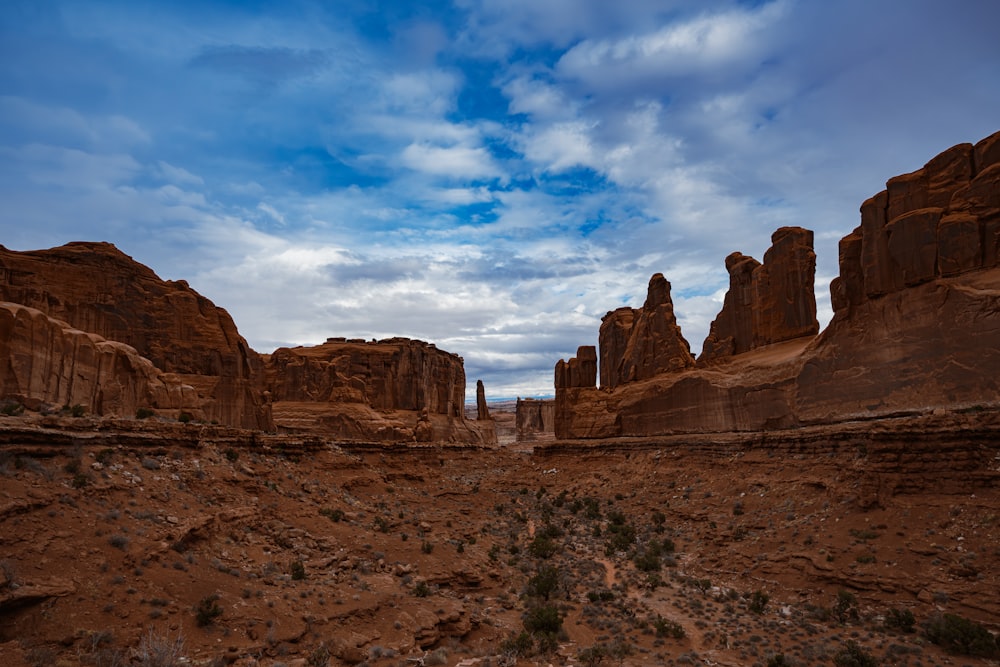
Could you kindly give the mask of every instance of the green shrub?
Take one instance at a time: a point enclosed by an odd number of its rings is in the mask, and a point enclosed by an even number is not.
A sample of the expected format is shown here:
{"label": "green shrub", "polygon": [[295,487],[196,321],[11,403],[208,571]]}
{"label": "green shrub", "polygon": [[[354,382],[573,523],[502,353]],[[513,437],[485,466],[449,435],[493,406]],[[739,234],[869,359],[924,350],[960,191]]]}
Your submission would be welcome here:
{"label": "green shrub", "polygon": [[181,411],[178,417],[178,421],[185,424],[190,423],[193,419],[193,415],[190,413],[185,411]]}
{"label": "green shrub", "polygon": [[844,623],[853,618],[857,618],[858,614],[857,607],[857,599],[853,594],[845,590],[838,591],[836,602],[832,611],[840,623]]}
{"label": "green shrub", "polygon": [[429,586],[426,581],[422,580],[417,582],[413,589],[413,595],[417,597],[427,597],[431,591]]}
{"label": "green shrub", "polygon": [[530,655],[534,644],[534,638],[527,632],[522,632],[514,636],[510,637],[502,642],[499,650],[503,654],[512,656],[523,657]]}
{"label": "green shrub", "polygon": [[217,603],[219,596],[214,594],[202,598],[195,607],[196,625],[199,627],[204,627],[212,624],[217,617],[221,616],[223,612]]}
{"label": "green shrub", "polygon": [[749,604],[749,610],[760,615],[764,612],[769,601],[769,596],[761,590],[752,592]]}
{"label": "green shrub", "polygon": [[529,545],[528,549],[530,554],[536,558],[547,559],[554,555],[558,549],[557,544],[549,537],[545,533],[540,533],[535,535],[534,539]]}
{"label": "green shrub", "polygon": [[318,511],[321,515],[325,516],[335,523],[341,521],[344,517],[344,512],[340,509],[323,508]]}
{"label": "green shrub", "polygon": [[854,641],[849,641],[845,647],[834,656],[834,664],[838,667],[878,667],[878,661]]}
{"label": "green shrub", "polygon": [[553,593],[557,590],[559,583],[559,576],[558,571],[555,567],[548,565],[542,565],[533,577],[529,579],[527,586],[527,592],[529,596],[542,598],[548,601]]}
{"label": "green shrub", "polygon": [[562,629],[562,618],[557,606],[553,604],[544,604],[531,607],[526,613],[523,620],[523,624],[526,630],[534,635],[547,634],[554,636]]}
{"label": "green shrub", "polygon": [[986,628],[971,620],[952,614],[934,614],[927,622],[925,630],[926,637],[932,642],[941,646],[950,652],[978,657],[991,658],[1000,656],[1000,645],[997,640]]}
{"label": "green shrub", "polygon": [[432,553],[434,546],[431,542],[424,540],[421,545],[421,552],[428,555]]}
{"label": "green shrub", "polygon": [[136,418],[141,420],[146,419],[152,417],[156,414],[152,409],[145,407],[139,407],[136,412]]}
{"label": "green shrub", "polygon": [[304,562],[296,560],[292,562],[290,566],[290,573],[292,580],[304,580],[306,577]]}
{"label": "green shrub", "polygon": [[907,633],[914,632],[915,620],[913,612],[906,609],[898,609],[894,608],[888,610],[884,623],[887,628]]}
{"label": "green shrub", "polygon": [[658,615],[653,622],[653,626],[657,637],[670,637],[676,639],[683,639],[686,635],[684,628],[677,622],[665,619]]}
{"label": "green shrub", "polygon": [[75,404],[70,408],[70,412],[71,416],[76,417],[82,417],[86,414],[86,410],[84,406],[79,404]]}

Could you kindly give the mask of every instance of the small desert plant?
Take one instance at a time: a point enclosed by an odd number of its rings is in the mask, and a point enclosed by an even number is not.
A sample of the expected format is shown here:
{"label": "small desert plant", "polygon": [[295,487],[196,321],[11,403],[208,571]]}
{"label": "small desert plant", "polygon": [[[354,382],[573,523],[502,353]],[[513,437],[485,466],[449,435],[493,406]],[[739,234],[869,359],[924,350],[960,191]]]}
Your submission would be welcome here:
{"label": "small desert plant", "polygon": [[510,637],[502,642],[500,646],[500,651],[503,655],[513,657],[525,657],[531,654],[534,643],[533,637],[527,632],[522,632],[518,634]]}
{"label": "small desert plant", "polygon": [[217,617],[221,616],[223,611],[217,604],[219,597],[216,593],[205,597],[200,600],[195,608],[196,623],[198,627],[204,627],[213,623]]}
{"label": "small desert plant", "polygon": [[682,639],[687,635],[684,629],[679,623],[665,619],[660,615],[653,621],[653,625],[657,637],[670,637],[676,639]]}
{"label": "small desert plant", "polygon": [[523,620],[523,624],[526,630],[534,635],[547,634],[554,636],[562,629],[562,617],[557,606],[553,604],[543,604],[532,607],[526,612]]}
{"label": "small desert plant", "polygon": [[13,402],[4,402],[0,408],[0,413],[6,416],[19,416],[23,414],[25,407],[20,403],[15,401]]}
{"label": "small desert plant", "polygon": [[421,580],[414,586],[413,591],[414,596],[423,598],[428,596],[431,591],[429,586],[425,580]]}
{"label": "small desert plant", "polygon": [[331,653],[325,644],[320,644],[317,648],[312,651],[307,658],[306,663],[309,667],[328,667],[331,656]]}
{"label": "small desert plant", "polygon": [[543,559],[547,559],[554,555],[558,549],[557,544],[545,534],[538,534],[529,545],[528,550],[531,555],[537,558]]}
{"label": "small desert plant", "polygon": [[82,417],[86,414],[86,410],[84,406],[79,404],[76,404],[69,408],[69,411],[72,417]]}
{"label": "small desert plant", "polygon": [[896,630],[907,633],[914,632],[915,618],[913,612],[906,609],[891,608],[886,614],[884,623],[887,628]]}
{"label": "small desert plant", "polygon": [[878,661],[870,654],[854,641],[849,641],[843,649],[834,656],[834,664],[838,667],[878,667]]}
{"label": "small desert plant", "polygon": [[290,573],[292,580],[304,580],[306,577],[304,562],[296,560],[292,562],[290,566]]}
{"label": "small desert plant", "polygon": [[335,523],[341,521],[344,517],[344,512],[340,509],[323,508],[318,511],[321,515],[325,516]]}
{"label": "small desert plant", "polygon": [[926,637],[932,642],[941,646],[954,653],[989,658],[1000,656],[1000,645],[995,637],[983,626],[969,619],[957,615],[947,614],[935,614],[927,621],[925,629]]}
{"label": "small desert plant", "polygon": [[238,460],[240,454],[239,450],[232,448],[227,448],[224,452],[226,459],[231,462],[234,462]]}
{"label": "small desert plant", "polygon": [[178,417],[178,421],[185,424],[190,423],[193,419],[193,415],[190,413],[185,411],[181,411]]}
{"label": "small desert plant", "polygon": [[421,545],[421,552],[425,554],[432,554],[434,546],[431,542],[424,540]]}
{"label": "small desert plant", "polygon": [[142,638],[138,647],[133,650],[134,663],[141,667],[176,667],[180,665],[184,649],[184,641],[180,635],[175,639],[157,635],[152,628]]}
{"label": "small desert plant", "polygon": [[541,598],[548,601],[553,593],[557,590],[559,583],[559,575],[558,571],[555,567],[548,565],[542,565],[533,577],[529,579],[527,586],[527,591],[528,595]]}
{"label": "small desert plant", "polygon": [[840,623],[846,623],[849,619],[858,617],[857,600],[853,594],[845,590],[838,591],[836,602],[832,611]]}
{"label": "small desert plant", "polygon": [[151,409],[147,407],[139,407],[136,412],[136,419],[141,419],[139,420],[147,419],[155,415],[155,412]]}
{"label": "small desert plant", "polygon": [[749,604],[750,611],[761,615],[765,610],[770,598],[767,594],[760,590],[752,592]]}

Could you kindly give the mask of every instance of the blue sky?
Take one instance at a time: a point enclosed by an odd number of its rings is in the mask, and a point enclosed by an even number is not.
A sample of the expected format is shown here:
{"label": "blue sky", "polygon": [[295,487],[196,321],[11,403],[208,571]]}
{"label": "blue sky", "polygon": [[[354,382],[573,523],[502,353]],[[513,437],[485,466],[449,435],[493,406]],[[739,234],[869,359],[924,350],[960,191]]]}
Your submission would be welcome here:
{"label": "blue sky", "polygon": [[464,357],[470,386],[482,378],[491,397],[550,395],[554,363],[596,340],[601,316],[617,306],[641,306],[650,274],[662,271],[672,283],[677,319],[697,352],[728,286],[723,258],[735,249],[761,259],[776,227],[797,224],[816,231],[820,320],[829,318],[828,284],[837,272],[837,240],[858,224],[858,206],[894,175],[916,169],[940,150],[1000,130],[1000,4],[992,0],[747,1],[463,0],[418,3],[350,0],[218,1],[4,0],[0,16],[0,244],[23,251],[79,240],[108,240],[167,279],[183,279],[228,311],[255,350],[323,342],[328,336],[421,338]]}

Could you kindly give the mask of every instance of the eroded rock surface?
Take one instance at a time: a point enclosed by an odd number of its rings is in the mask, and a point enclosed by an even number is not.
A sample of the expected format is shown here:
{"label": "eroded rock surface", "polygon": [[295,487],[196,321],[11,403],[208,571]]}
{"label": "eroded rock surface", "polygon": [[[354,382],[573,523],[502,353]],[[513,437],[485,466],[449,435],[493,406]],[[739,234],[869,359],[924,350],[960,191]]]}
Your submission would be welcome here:
{"label": "eroded rock surface", "polygon": [[797,227],[784,227],[772,234],[772,245],[765,254],[763,264],[736,251],[725,259],[730,278],[730,286],[725,298],[723,309],[712,324],[698,363],[704,363],[772,344],[805,336],[814,336],[819,330],[814,289],[816,255],[813,249],[813,232]]}
{"label": "eroded rock surface", "polygon": [[206,419],[238,427],[271,429],[270,415],[261,397],[263,375],[261,357],[246,344],[228,313],[189,287],[185,281],[163,281],[151,270],[107,243],[74,242],[57,248],[19,253],[0,247],[0,300],[21,304],[36,309],[79,330],[131,346],[161,371],[174,374],[181,382],[194,388],[202,398],[200,407]]}
{"label": "eroded rock surface", "polygon": [[[556,432],[558,438],[597,438],[682,433],[772,430],[937,409],[963,409],[997,402],[1000,355],[1000,176],[999,132],[975,145],[963,144],[943,152],[918,171],[888,180],[887,188],[861,205],[861,224],[840,242],[840,274],[831,285],[834,316],[828,328],[815,337],[815,304],[810,292],[815,269],[811,232],[797,228],[778,229],[763,264],[737,252],[727,258],[731,287],[697,365],[680,363],[673,369],[655,364],[637,364],[631,360],[650,358],[634,351],[655,348],[656,337],[648,332],[635,342],[641,312],[622,308],[605,316],[601,329],[602,391],[574,384],[556,384]],[[638,369],[656,369],[647,375]]]}

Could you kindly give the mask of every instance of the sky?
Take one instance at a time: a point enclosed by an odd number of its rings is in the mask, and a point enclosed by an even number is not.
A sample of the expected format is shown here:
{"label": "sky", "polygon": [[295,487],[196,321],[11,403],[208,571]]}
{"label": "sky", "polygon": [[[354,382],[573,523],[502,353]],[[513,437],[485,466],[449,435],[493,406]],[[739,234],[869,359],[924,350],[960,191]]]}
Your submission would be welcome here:
{"label": "sky", "polygon": [[284,1],[249,0],[5,0],[0,6],[0,243],[13,250],[48,248],[74,240],[109,241],[165,279],[182,280],[229,312],[253,349],[266,354],[281,346],[322,344],[328,337],[422,339],[464,357],[470,400],[481,378],[491,399],[551,395],[554,363],[597,341],[602,316],[619,306],[641,307],[650,275],[660,271],[670,280],[678,323],[697,354],[729,286],[723,258],[735,250],[761,259],[776,228],[796,224],[816,232],[818,318],[830,319],[829,281],[837,274],[837,241],[859,224],[858,206],[895,175],[915,170],[943,149],[1000,131],[1000,3],[990,0],[620,0]]}

